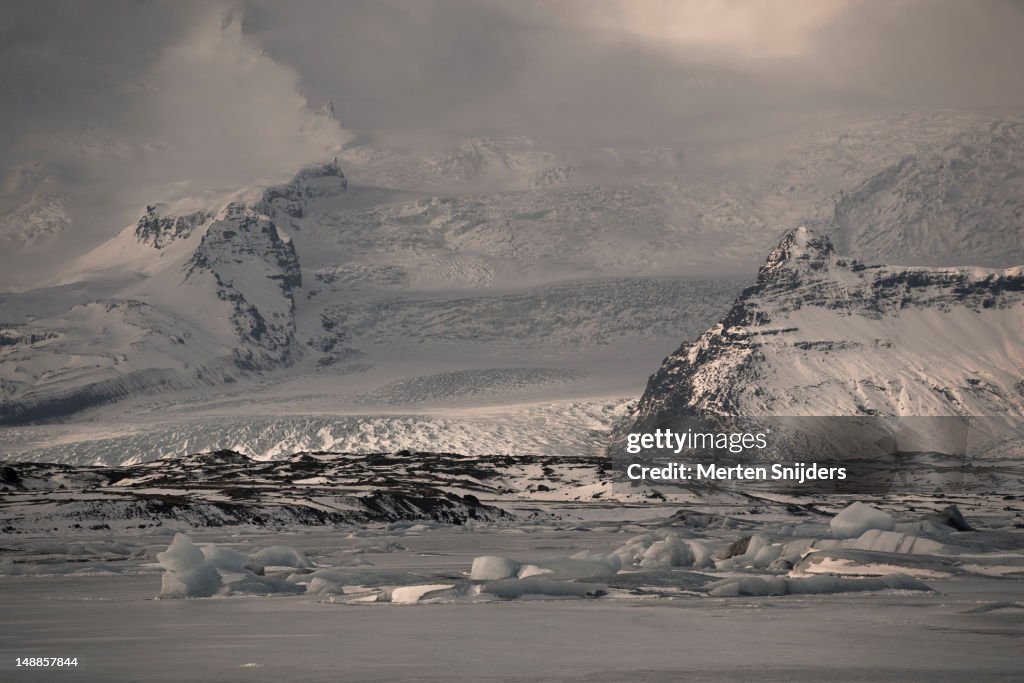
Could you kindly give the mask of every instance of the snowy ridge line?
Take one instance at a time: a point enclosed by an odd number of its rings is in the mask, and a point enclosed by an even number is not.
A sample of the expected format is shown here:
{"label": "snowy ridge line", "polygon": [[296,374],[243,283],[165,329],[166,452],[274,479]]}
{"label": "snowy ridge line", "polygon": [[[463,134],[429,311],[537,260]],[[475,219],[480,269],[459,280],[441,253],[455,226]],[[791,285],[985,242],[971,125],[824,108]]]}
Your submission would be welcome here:
{"label": "snowy ridge line", "polygon": [[0,408],[0,424],[21,424],[57,419],[139,395],[201,390],[234,382],[248,375],[291,367],[304,358],[304,350],[296,339],[295,294],[302,286],[302,270],[296,248],[288,233],[313,199],[336,196],[347,190],[347,180],[335,162],[303,167],[288,184],[267,188],[251,201],[231,200],[217,209],[178,213],[171,207],[148,205],[143,216],[112,239],[72,262],[54,285],[107,278],[124,283],[102,299],[77,304],[52,317],[36,319],[5,334],[4,352],[0,356],[0,387],[6,400]]}
{"label": "snowy ridge line", "polygon": [[1024,416],[1024,357],[1014,342],[1024,329],[1024,274],[1021,267],[994,270],[966,267],[917,268],[866,264],[836,254],[829,239],[802,226],[788,233],[768,256],[755,283],[742,293],[729,312],[695,342],[683,344],[652,377],[630,422],[632,432],[671,426],[688,416],[826,415],[941,416]]}

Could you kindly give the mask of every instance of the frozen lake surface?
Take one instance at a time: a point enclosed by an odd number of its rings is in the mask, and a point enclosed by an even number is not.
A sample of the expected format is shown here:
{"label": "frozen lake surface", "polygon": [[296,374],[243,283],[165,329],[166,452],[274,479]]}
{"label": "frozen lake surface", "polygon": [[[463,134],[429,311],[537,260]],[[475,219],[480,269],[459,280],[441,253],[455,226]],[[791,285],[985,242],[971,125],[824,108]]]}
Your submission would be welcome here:
{"label": "frozen lake surface", "polygon": [[[718,598],[683,587],[699,573],[677,569],[647,572],[619,572],[603,597],[582,599],[539,598],[480,602],[438,601],[414,604],[360,603],[347,587],[344,595],[240,596],[158,601],[162,571],[153,559],[170,541],[168,534],[109,539],[133,549],[118,560],[108,544],[104,562],[89,557],[77,574],[43,574],[54,548],[104,537],[88,532],[66,539],[5,536],[3,555],[42,574],[0,576],[0,678],[11,681],[452,681],[789,680],[874,681],[1019,681],[1024,668],[1024,582],[1019,581],[1019,550],[972,558],[1004,576],[938,576],[927,581],[934,592],[905,591]],[[660,522],[549,524],[482,527],[470,532],[458,527],[391,530],[336,529],[271,533],[256,529],[221,529],[191,534],[197,543],[210,542],[244,551],[283,543],[301,549],[318,566],[347,566],[374,571],[416,572],[433,582],[465,578],[474,556],[501,554],[533,562],[575,551],[608,552],[636,531]],[[15,657],[77,656],[78,668],[59,670],[14,668]],[[712,541],[736,536],[734,529],[704,533]],[[708,570],[716,579],[744,572]],[[54,571],[67,572],[67,564],[53,564]]]}
{"label": "frozen lake surface", "polygon": [[[894,595],[760,598],[739,600],[690,598],[667,601],[550,601],[457,605],[338,605],[297,597],[173,601],[149,599],[156,588],[154,577],[132,577],[111,596],[109,578],[93,577],[53,580],[45,597],[35,594],[44,578],[3,582],[4,621],[1,648],[5,680],[306,681],[470,680],[619,681],[627,678],[664,681],[809,680],[855,681],[880,680],[976,681],[1020,679],[1024,608],[971,613],[980,603],[1024,597],[1016,581],[1011,596],[1005,582],[992,581],[939,586],[946,594],[922,596]],[[13,658],[30,654],[65,654],[79,657],[79,669],[54,672],[12,669]]]}

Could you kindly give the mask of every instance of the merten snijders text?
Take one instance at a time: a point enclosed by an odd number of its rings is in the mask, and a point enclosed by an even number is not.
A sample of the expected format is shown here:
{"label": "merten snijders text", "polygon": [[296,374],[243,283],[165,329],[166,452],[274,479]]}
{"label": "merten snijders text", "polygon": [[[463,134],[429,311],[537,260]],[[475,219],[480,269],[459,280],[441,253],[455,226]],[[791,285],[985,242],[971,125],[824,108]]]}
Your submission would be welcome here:
{"label": "merten snijders text", "polygon": [[632,480],[685,481],[786,481],[801,484],[808,481],[845,480],[848,472],[845,467],[823,467],[816,463],[772,464],[768,466],[732,465],[700,464],[690,465],[679,463],[671,463],[653,467],[634,463],[628,466],[626,474]]}

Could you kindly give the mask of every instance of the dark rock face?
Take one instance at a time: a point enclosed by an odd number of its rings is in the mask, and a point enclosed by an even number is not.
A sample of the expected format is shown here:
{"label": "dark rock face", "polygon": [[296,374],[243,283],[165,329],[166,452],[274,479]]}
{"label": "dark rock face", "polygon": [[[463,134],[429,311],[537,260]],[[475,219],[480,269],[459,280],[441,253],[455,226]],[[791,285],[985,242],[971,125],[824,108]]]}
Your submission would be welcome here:
{"label": "dark rock face", "polygon": [[37,343],[51,339],[55,339],[60,336],[54,332],[23,332],[17,329],[0,329],[0,347],[5,346],[30,346]]}
{"label": "dark rock face", "polygon": [[17,485],[21,480],[21,479],[16,470],[12,467],[4,465],[5,466],[0,466],[0,483]]}
{"label": "dark rock face", "polygon": [[211,224],[187,266],[187,278],[194,278],[204,271],[212,275],[219,298],[230,303],[232,308],[232,320],[239,340],[234,352],[236,366],[244,370],[260,370],[291,364],[299,351],[295,342],[294,291],[301,286],[301,267],[292,243],[281,238],[276,226],[269,218],[237,203],[228,206],[220,217]]}
{"label": "dark rock face", "polygon": [[[993,271],[971,268],[915,268],[871,266],[836,255],[829,239],[801,227],[787,234],[768,256],[754,284],[743,291],[725,317],[695,341],[684,343],[651,378],[633,416],[617,432],[617,438],[626,433],[672,427],[691,416],[878,414],[1020,414],[1024,407],[1012,384],[1024,371],[1005,350],[1012,341],[1004,337],[1024,314],[1024,268]],[[906,365],[915,358],[918,342],[932,343],[937,330],[948,324],[949,330],[978,337],[969,362],[954,338],[943,350],[927,367],[911,372]],[[987,372],[975,377],[962,368],[974,365],[974,356]]]}
{"label": "dark rock face", "polygon": [[259,209],[270,216],[280,212],[293,218],[303,218],[305,202],[313,199],[337,196],[347,190],[348,183],[336,159],[330,163],[305,167],[299,171],[290,183],[271,187],[265,191]]}
{"label": "dark rock face", "polygon": [[956,505],[950,505],[940,511],[924,516],[922,519],[926,521],[932,521],[952,528],[957,531],[973,531],[975,530],[966,520]]}
{"label": "dark rock face", "polygon": [[739,538],[734,541],[725,549],[720,554],[719,559],[726,559],[737,556],[744,555],[747,551],[752,536],[747,535]]}
{"label": "dark rock face", "polygon": [[244,371],[262,371],[292,364],[302,352],[295,338],[294,294],[302,285],[301,266],[292,242],[281,235],[277,222],[302,217],[305,205],[311,200],[335,196],[347,190],[347,181],[336,160],[331,163],[306,167],[298,172],[289,184],[268,188],[263,194],[261,201],[251,206],[236,202],[229,204],[207,228],[199,245],[186,267],[186,279],[196,277],[202,270],[211,274],[220,299],[230,303],[232,310],[231,318],[238,338],[233,354],[235,365]]}
{"label": "dark rock face", "polygon": [[212,217],[208,212],[199,211],[179,216],[164,216],[159,213],[159,207],[149,206],[145,215],[139,219],[135,232],[136,237],[140,242],[149,244],[158,249],[162,249],[174,241],[189,237],[194,230]]}
{"label": "dark rock face", "polygon": [[[756,283],[745,290],[723,322],[728,328],[765,324],[805,306],[826,308],[848,314],[880,318],[909,307],[930,307],[940,309],[963,306],[974,308],[1008,307],[1019,302],[1018,294],[1024,291],[1024,272],[1017,269],[980,275],[968,268],[903,268],[864,264],[859,261],[836,256],[831,241],[826,237],[802,228],[789,232],[769,255],[759,271]],[[853,274],[853,278],[844,277],[843,272]]]}

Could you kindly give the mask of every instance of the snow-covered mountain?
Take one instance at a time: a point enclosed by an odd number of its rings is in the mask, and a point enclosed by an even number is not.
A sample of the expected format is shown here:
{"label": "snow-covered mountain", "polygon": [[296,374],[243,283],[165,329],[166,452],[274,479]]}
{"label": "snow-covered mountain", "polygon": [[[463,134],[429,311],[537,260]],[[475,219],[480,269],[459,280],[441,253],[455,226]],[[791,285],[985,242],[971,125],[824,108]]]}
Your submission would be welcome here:
{"label": "snow-covered mountain", "polygon": [[71,265],[67,280],[142,275],[104,299],[76,305],[56,316],[32,321],[4,330],[5,347],[0,359],[5,400],[0,411],[0,420],[17,422],[59,417],[143,391],[183,390],[229,382],[238,372],[288,367],[302,351],[295,341],[294,293],[303,280],[292,242],[275,224],[300,214],[305,199],[342,193],[348,184],[338,166],[334,163],[302,170],[289,185],[268,188],[255,203],[231,201],[218,211],[194,210],[176,215],[151,206],[137,223]]}
{"label": "snow-covered mountain", "polygon": [[979,268],[874,266],[836,254],[828,238],[800,227],[786,235],[761,266],[756,283],[745,290],[722,320],[693,342],[684,343],[652,377],[631,421],[632,432],[671,426],[692,415],[785,416],[868,415],[911,416],[948,415],[985,415],[1024,416],[1024,349],[1019,343],[1024,337],[1024,269],[987,270]]}
{"label": "snow-covered mountain", "polygon": [[[684,339],[693,340],[721,316],[782,226],[797,224],[805,217],[855,252],[877,253],[877,262],[895,262],[909,244],[984,258],[999,246],[1001,263],[1015,256],[1013,221],[1020,192],[1012,164],[1023,137],[1013,119],[952,114],[835,122],[830,130],[789,132],[745,155],[742,148],[562,148],[519,137],[470,139],[446,151],[426,154],[364,145],[350,146],[333,163],[309,165],[283,186],[242,188],[229,195],[140,207],[140,218],[106,243],[64,264],[59,275],[38,289],[0,294],[0,422],[12,424],[95,415],[99,406],[151,416],[203,401],[240,406],[243,397],[269,406],[315,396],[304,408],[319,417],[361,415],[371,407],[391,411],[399,403],[425,408],[424,395],[471,404],[532,396],[565,402],[627,400],[642,388],[643,368]],[[7,200],[60,191],[45,168],[27,167],[9,178]],[[973,223],[932,221],[936,201],[944,215],[981,216]],[[930,175],[924,160],[949,158]],[[18,448],[48,445],[17,437]],[[30,226],[14,212],[12,227]],[[905,177],[891,169],[920,169]]]}
{"label": "snow-covered mountain", "polygon": [[[555,196],[539,192],[407,201],[361,188],[350,195],[346,178],[337,161],[303,168],[290,183],[263,189],[246,189],[218,202],[148,206],[139,220],[102,245],[72,262],[49,288],[5,297],[0,367],[4,399],[0,422],[23,423],[64,417],[141,394],[207,395],[231,386],[322,373],[341,375],[433,352],[453,357],[470,352],[472,363],[436,367],[432,358],[414,376],[467,370],[505,379],[512,370],[531,376],[579,377],[577,366],[555,369],[546,366],[553,356],[578,364],[615,346],[657,348],[680,333],[695,334],[714,319],[739,287],[734,280],[702,281],[676,277],[608,277],[622,272],[653,273],[665,267],[649,260],[658,236],[669,238],[662,203],[649,203],[639,191],[593,188]],[[658,211],[650,243],[630,236],[628,208]],[[530,288],[530,280],[569,279],[577,272],[605,277]],[[350,390],[341,382],[332,391],[374,396],[373,385]],[[678,298],[693,298],[699,305],[676,308]],[[380,387],[402,378],[384,375]],[[531,265],[539,275],[523,280]],[[600,254],[618,259],[611,267]]]}

